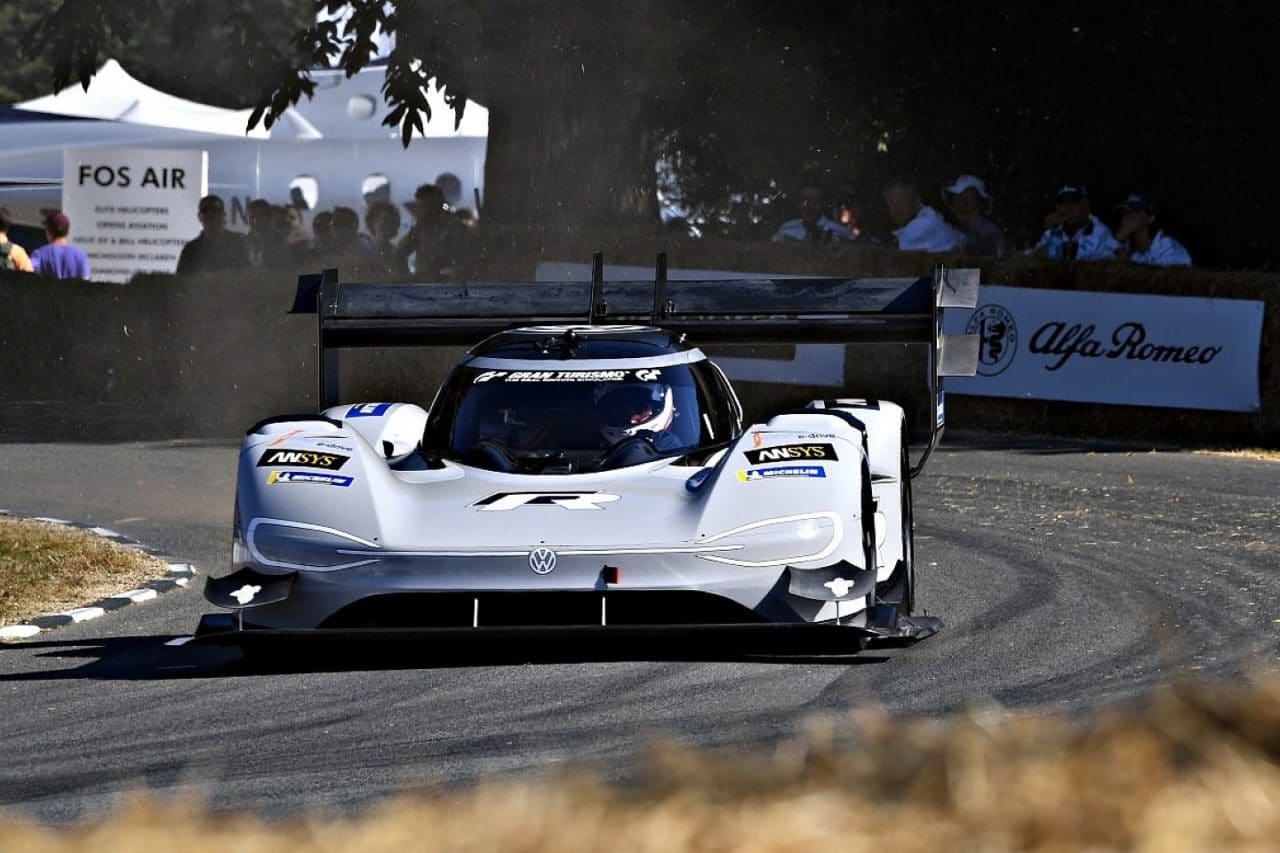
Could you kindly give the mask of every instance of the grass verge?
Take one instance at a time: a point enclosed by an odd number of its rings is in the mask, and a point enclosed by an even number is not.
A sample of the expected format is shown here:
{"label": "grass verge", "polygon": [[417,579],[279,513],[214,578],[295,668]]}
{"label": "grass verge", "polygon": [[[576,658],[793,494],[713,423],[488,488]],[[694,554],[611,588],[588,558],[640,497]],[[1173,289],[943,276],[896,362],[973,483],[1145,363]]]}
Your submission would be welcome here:
{"label": "grass verge", "polygon": [[1270,677],[1254,687],[1214,684],[1159,689],[1141,704],[1085,720],[977,711],[935,720],[902,720],[866,713],[821,718],[773,750],[710,753],[673,744],[657,747],[643,782],[623,789],[588,775],[485,781],[466,789],[400,795],[354,819],[313,815],[272,823],[243,812],[214,814],[193,803],[136,796],[106,816],[68,828],[46,828],[15,817],[0,817],[0,835],[9,851],[93,851],[180,849],[185,852],[317,850],[582,851],[1015,850],[1272,850],[1280,848],[1280,679]]}
{"label": "grass verge", "polygon": [[0,516],[0,626],[82,605],[108,595],[136,587],[148,580],[164,576],[167,569],[163,561],[135,549],[127,548],[84,530],[31,520]]}
{"label": "grass verge", "polygon": [[1280,462],[1280,450],[1264,448],[1241,448],[1239,449],[1204,449],[1197,452],[1209,455],[1218,455],[1269,461]]}

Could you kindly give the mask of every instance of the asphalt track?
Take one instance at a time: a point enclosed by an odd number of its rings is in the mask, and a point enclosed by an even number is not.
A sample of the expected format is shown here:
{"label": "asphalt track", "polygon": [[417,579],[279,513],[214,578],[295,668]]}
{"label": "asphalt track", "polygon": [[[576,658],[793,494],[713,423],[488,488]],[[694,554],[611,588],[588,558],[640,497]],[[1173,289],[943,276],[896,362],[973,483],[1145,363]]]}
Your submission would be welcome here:
{"label": "asphalt track", "polygon": [[[435,649],[407,660],[370,659],[355,666],[312,654],[271,673],[248,668],[233,651],[163,645],[191,630],[206,605],[194,587],[17,645],[0,646],[0,807],[54,823],[97,814],[133,789],[198,794],[217,808],[277,816],[312,810],[359,811],[394,791],[430,783],[461,783],[489,773],[539,773],[571,762],[622,779],[642,768],[646,745],[659,736],[714,747],[758,746],[793,733],[808,715],[877,704],[896,712],[938,715],[975,700],[1024,709],[1092,710],[1141,693],[1148,685],[1190,672],[1238,678],[1280,653],[1280,464],[1196,454],[1134,452],[1031,441],[1007,443],[971,439],[944,446],[916,486],[921,603],[948,623],[941,634],[915,647],[849,658],[735,659],[645,644],[606,648]],[[122,445],[0,444],[0,508],[103,525],[220,573],[228,559],[235,446],[186,442]]]}

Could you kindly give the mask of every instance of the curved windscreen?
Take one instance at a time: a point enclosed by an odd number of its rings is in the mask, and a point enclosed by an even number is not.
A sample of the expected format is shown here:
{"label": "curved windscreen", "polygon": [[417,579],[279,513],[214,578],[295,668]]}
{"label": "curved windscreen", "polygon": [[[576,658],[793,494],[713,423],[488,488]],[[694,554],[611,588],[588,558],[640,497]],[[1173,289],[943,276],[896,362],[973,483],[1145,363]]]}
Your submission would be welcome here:
{"label": "curved windscreen", "polygon": [[725,443],[737,435],[739,416],[727,385],[714,367],[705,361],[652,368],[499,370],[460,366],[450,375],[431,410],[423,445],[427,452],[488,468],[529,473],[571,473],[620,467],[664,456],[684,455]]}

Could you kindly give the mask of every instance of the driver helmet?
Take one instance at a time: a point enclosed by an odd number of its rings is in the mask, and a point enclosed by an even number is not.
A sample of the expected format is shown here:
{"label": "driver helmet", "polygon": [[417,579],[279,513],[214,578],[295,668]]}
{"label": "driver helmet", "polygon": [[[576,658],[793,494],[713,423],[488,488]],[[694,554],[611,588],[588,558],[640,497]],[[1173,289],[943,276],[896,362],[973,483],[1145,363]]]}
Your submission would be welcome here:
{"label": "driver helmet", "polygon": [[672,387],[664,383],[635,383],[608,388],[599,394],[596,403],[600,431],[607,444],[612,445],[645,431],[658,432],[668,429],[674,420],[675,411]]}

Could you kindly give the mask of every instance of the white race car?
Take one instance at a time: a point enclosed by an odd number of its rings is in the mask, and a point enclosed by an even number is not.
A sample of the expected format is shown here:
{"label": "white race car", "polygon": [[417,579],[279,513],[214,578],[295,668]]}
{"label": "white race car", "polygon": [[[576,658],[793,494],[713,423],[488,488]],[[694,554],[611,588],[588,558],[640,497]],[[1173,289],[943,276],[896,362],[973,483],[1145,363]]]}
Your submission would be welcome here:
{"label": "white race car", "polygon": [[[319,305],[322,395],[336,398],[336,351],[344,346],[482,340],[459,361],[428,410],[404,401],[329,405],[319,415],[268,419],[248,431],[239,456],[232,573],[207,581],[206,597],[229,612],[204,617],[196,638],[243,645],[279,637],[353,639],[386,634],[423,638],[454,634],[754,632],[810,648],[847,651],[874,641],[911,641],[936,633],[940,620],[916,615],[910,477],[921,468],[944,423],[938,375],[973,371],[975,341],[941,336],[940,307],[973,305],[977,279],[970,271],[939,271],[925,279],[666,282],[662,258],[655,282],[602,283],[598,257],[593,283],[376,285],[339,283],[331,271],[299,303]],[[794,339],[908,341],[930,348],[928,389],[938,408],[928,443],[913,473],[904,409],[890,401],[846,398],[814,402],[748,425],[726,376],[687,338],[719,341]]]}

